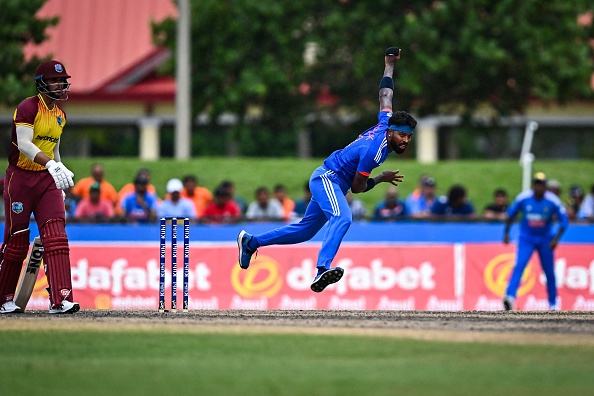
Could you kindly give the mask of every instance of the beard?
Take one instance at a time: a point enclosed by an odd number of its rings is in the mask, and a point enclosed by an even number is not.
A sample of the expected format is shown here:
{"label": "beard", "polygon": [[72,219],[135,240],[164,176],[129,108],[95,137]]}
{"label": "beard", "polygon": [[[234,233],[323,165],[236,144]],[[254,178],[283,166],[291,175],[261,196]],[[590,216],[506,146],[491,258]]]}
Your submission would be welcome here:
{"label": "beard", "polygon": [[406,149],[407,146],[406,146],[403,148],[399,147],[401,146],[397,146],[394,148],[394,152],[397,154],[403,154]]}

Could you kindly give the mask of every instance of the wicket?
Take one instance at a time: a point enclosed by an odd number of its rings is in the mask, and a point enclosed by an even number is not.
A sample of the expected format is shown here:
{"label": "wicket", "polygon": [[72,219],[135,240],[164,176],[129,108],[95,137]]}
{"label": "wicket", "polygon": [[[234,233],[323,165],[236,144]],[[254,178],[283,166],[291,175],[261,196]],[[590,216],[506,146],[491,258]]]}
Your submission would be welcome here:
{"label": "wicket", "polygon": [[[166,241],[167,221],[171,220],[171,312],[177,312],[177,231],[178,219],[174,217],[165,217],[160,219],[160,268],[159,291],[159,304],[158,308],[159,312],[165,312],[165,295],[166,261]],[[190,245],[189,218],[183,218],[183,305],[182,307],[184,312],[188,311],[189,295],[189,249]]]}

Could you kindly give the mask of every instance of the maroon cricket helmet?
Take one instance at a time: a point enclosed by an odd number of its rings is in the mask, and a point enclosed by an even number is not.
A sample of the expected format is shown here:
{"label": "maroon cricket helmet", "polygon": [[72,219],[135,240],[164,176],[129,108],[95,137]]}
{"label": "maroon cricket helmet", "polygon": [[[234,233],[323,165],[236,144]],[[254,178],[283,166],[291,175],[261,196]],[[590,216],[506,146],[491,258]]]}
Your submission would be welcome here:
{"label": "maroon cricket helmet", "polygon": [[42,79],[46,80],[52,78],[72,78],[66,71],[64,65],[60,62],[56,60],[51,60],[41,63],[37,68],[35,74],[35,79]]}
{"label": "maroon cricket helmet", "polygon": [[[67,81],[67,79],[72,77],[67,73],[63,64],[56,60],[50,60],[42,63],[37,67],[34,79],[38,92],[46,95],[55,100],[67,100],[70,85]],[[62,78],[64,79],[63,83],[50,89],[46,81],[53,78]]]}

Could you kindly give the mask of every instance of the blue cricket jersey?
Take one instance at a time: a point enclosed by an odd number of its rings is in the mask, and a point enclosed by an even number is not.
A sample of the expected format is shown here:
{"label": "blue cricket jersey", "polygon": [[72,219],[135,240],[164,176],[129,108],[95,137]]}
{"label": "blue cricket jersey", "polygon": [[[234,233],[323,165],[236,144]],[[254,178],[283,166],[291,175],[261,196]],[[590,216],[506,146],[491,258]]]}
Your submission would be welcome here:
{"label": "blue cricket jersey", "polygon": [[552,219],[556,216],[560,227],[565,228],[568,226],[568,218],[565,208],[559,198],[551,192],[547,191],[542,199],[536,199],[532,190],[528,190],[519,194],[512,205],[508,209],[507,213],[510,218],[514,218],[521,210],[522,215],[520,222],[520,236],[525,236],[542,237],[551,236]]}
{"label": "blue cricket jersey", "polygon": [[388,121],[392,115],[392,111],[388,109],[383,109],[378,115],[378,124],[361,133],[358,138],[343,149],[335,151],[324,161],[324,165],[338,176],[343,191],[350,189],[356,173],[358,172],[366,176],[370,175],[373,169],[382,164],[386,159],[390,151],[388,147],[386,132],[388,128]]}

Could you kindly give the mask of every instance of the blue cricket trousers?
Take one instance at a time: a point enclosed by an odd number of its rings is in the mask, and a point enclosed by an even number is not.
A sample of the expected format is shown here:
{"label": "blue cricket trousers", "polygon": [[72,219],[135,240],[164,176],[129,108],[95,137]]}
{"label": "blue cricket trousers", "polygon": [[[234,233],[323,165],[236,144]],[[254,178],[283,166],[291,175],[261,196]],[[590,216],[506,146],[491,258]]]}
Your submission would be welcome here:
{"label": "blue cricket trousers", "polygon": [[548,300],[551,306],[555,304],[557,294],[556,281],[554,269],[554,255],[553,251],[549,246],[552,237],[525,237],[520,236],[517,247],[516,263],[506,291],[506,296],[515,297],[524,271],[533,252],[536,250],[539,255],[541,265],[546,277]]}
{"label": "blue cricket trousers", "polygon": [[294,244],[310,240],[328,222],[328,227],[322,243],[316,266],[328,268],[336,255],[342,240],[352,222],[352,214],[345,196],[349,189],[341,186],[338,176],[331,170],[322,165],[313,172],[309,182],[309,186],[312,193],[312,199],[308,205],[303,219],[297,223],[284,226],[274,230],[255,236],[257,242],[259,246]]}

